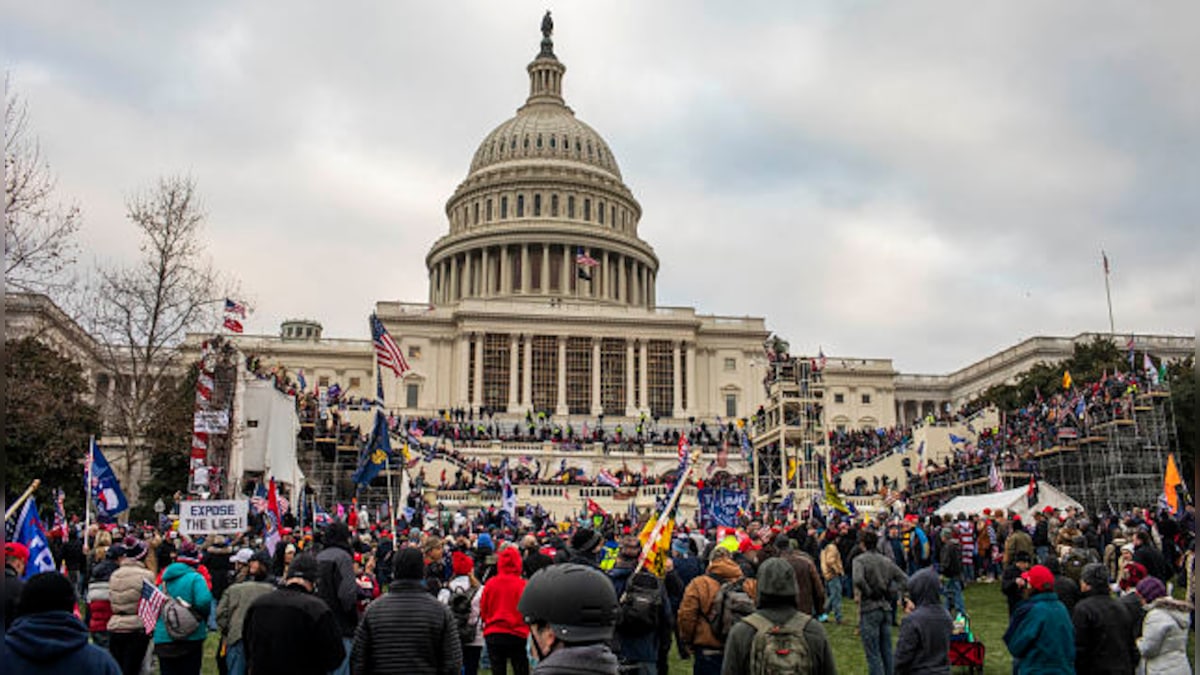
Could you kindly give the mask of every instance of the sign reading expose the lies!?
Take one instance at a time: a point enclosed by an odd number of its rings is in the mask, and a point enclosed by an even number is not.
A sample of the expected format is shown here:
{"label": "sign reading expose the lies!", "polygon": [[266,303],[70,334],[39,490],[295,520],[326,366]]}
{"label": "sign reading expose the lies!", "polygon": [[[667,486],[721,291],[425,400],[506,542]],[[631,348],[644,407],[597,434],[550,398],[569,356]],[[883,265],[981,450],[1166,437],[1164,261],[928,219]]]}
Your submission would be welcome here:
{"label": "sign reading expose the lies!", "polygon": [[187,535],[240,533],[246,529],[248,516],[248,500],[193,500],[180,502],[180,512],[179,529],[181,533]]}

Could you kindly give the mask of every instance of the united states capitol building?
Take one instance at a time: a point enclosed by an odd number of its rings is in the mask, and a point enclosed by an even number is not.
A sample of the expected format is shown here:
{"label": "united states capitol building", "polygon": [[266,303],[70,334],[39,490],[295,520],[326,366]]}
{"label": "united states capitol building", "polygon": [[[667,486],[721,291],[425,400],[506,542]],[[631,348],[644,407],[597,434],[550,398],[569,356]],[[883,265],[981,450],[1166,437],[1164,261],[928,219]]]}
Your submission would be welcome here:
{"label": "united states capitol building", "polygon": [[[427,252],[428,297],[414,302],[378,301],[374,309],[412,367],[402,379],[384,370],[382,384],[386,407],[400,417],[433,417],[460,410],[515,422],[533,411],[572,424],[632,425],[644,418],[675,427],[751,416],[767,399],[768,360],[763,346],[770,334],[764,317],[710,315],[697,308],[659,306],[656,292],[661,262],[652,245],[638,235],[643,212],[606,139],[576,116],[564,97],[565,68],[547,30],[536,56],[527,66],[529,90],[517,113],[486,134],[471,159],[466,175],[445,205],[448,229]],[[890,359],[829,354],[821,371],[819,431],[901,426],[960,404],[1035,365],[1070,358],[1075,344],[1092,340],[1094,333],[1070,337],[1032,337],[948,374],[897,373]],[[238,348],[292,374],[303,372],[310,387],[337,385],[351,396],[374,398],[376,386],[375,356],[371,340],[326,337],[318,320],[285,320],[278,334],[236,336]],[[91,338],[43,296],[10,293],[5,295],[7,335],[38,333],[79,360],[98,397],[112,396],[119,374],[105,373],[89,355]],[[1138,347],[1170,360],[1195,353],[1194,337],[1138,335]],[[205,336],[191,335],[185,348],[196,349]]]}

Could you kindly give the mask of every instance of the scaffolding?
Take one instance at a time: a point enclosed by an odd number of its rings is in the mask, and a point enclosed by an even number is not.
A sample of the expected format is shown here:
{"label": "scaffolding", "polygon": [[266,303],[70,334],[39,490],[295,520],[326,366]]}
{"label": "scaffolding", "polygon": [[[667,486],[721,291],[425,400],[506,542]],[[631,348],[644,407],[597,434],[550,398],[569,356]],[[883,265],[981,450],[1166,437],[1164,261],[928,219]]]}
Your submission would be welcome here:
{"label": "scaffolding", "polygon": [[[1159,386],[1150,391],[1129,394],[1119,407],[1092,410],[1079,428],[1077,438],[1059,437],[1056,445],[1032,454],[1032,460],[1001,471],[1007,485],[1015,485],[1028,480],[1031,472],[1071,496],[1091,512],[1121,513],[1130,509],[1152,507],[1162,492],[1167,453],[1178,453],[1178,441],[1169,386]],[[951,482],[913,493],[913,499],[936,497],[940,500],[959,494],[977,494],[988,490],[987,465],[979,465],[961,469]]]}
{"label": "scaffolding", "polygon": [[821,374],[811,359],[785,356],[768,363],[765,381],[767,401],[753,423],[752,498],[756,511],[768,512],[790,494],[794,492],[794,504],[804,504],[819,487],[820,461],[826,455],[824,426],[822,422],[824,387]]}

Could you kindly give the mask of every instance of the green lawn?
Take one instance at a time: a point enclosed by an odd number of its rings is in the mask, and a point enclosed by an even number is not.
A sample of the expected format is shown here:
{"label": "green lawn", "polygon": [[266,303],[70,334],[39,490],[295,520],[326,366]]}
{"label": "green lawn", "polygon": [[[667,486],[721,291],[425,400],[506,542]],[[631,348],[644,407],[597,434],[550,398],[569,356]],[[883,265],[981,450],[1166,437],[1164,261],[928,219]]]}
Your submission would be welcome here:
{"label": "green lawn", "polygon": [[[985,673],[999,675],[1011,674],[1011,659],[1001,639],[1007,627],[1007,608],[998,583],[988,584],[979,583],[966,587],[965,600],[977,641],[985,643],[986,653]],[[843,606],[845,617],[843,625],[825,624],[840,673],[865,673],[867,669],[863,650],[860,642],[854,631],[857,623],[857,607],[853,601],[845,600]],[[207,675],[217,675],[215,659],[217,640],[215,636],[210,635],[207,646],[203,672]],[[691,675],[691,662],[678,659],[677,651],[672,650],[671,675]],[[1194,662],[1194,632],[1189,639],[1189,658]],[[1183,596],[1180,588],[1175,595]],[[894,640],[898,629],[893,629]]]}

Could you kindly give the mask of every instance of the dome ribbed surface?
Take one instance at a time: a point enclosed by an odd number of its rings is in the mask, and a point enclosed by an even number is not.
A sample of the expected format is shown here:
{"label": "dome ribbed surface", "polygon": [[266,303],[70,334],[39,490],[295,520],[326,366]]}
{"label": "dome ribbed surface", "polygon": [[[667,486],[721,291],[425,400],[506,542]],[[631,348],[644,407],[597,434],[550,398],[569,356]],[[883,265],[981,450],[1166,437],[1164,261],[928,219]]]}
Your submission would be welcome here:
{"label": "dome ribbed surface", "polygon": [[533,159],[546,159],[579,162],[605,171],[620,179],[620,171],[610,148],[600,135],[588,125],[576,118],[567,106],[551,104],[538,104],[525,107],[514,117],[502,123],[486,136],[473,157],[470,168],[470,174],[506,162]]}

